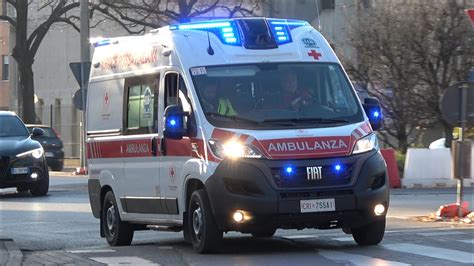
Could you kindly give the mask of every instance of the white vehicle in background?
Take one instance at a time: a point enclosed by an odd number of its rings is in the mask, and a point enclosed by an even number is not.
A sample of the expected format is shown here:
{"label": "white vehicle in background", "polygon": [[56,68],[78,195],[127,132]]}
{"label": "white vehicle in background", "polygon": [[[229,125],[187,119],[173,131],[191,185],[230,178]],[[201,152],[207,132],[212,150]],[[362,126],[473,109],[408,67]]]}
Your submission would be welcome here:
{"label": "white vehicle in background", "polygon": [[389,205],[389,188],[385,162],[380,153],[375,131],[381,126],[382,116],[378,99],[368,98],[361,104],[339,60],[323,36],[305,21],[264,18],[239,18],[166,26],[143,36],[102,39],[94,43],[95,48],[87,100],[87,153],[90,177],[89,184],[90,202],[94,216],[100,219],[101,236],[106,238],[110,245],[130,245],[135,230],[153,229],[183,231],[185,239],[200,253],[217,251],[225,231],[237,231],[259,237],[271,237],[278,228],[291,229],[317,228],[322,229],[342,228],[361,245],[376,245],[384,236],[387,209]]}
{"label": "white vehicle in background", "polygon": [[430,149],[437,149],[446,148],[445,144],[446,140],[445,138],[442,138],[438,139],[430,143],[429,148]]}

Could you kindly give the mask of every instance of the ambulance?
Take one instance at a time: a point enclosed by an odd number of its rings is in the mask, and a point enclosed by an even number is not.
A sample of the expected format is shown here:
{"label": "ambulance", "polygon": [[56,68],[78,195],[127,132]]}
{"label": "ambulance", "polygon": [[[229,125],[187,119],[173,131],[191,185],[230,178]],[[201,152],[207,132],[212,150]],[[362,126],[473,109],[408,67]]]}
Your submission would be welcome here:
{"label": "ambulance", "polygon": [[199,253],[218,252],[224,233],[235,231],[258,237],[272,237],[277,229],[342,229],[360,245],[377,245],[384,236],[387,210],[389,206],[389,187],[385,162],[380,152],[375,130],[381,127],[382,115],[379,101],[374,98],[359,99],[341,63],[324,37],[305,21],[268,18],[236,18],[232,19],[194,22],[167,26],[141,36],[102,38],[93,41],[94,50],[87,99],[87,156],[89,176],[88,185],[91,208],[94,216],[100,219],[100,233],[111,246],[130,245],[135,231],[152,229],[183,232],[184,238]]}

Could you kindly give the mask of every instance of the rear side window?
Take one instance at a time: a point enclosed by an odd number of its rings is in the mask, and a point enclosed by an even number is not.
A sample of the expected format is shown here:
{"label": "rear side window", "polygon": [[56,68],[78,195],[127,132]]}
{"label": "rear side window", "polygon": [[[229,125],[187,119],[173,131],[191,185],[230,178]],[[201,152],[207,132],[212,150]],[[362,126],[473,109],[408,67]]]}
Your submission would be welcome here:
{"label": "rear side window", "polygon": [[136,78],[127,79],[125,83],[127,94],[126,92],[125,111],[126,114],[124,123],[125,133],[129,135],[134,134],[142,134],[157,133],[157,107],[159,76],[155,75],[149,75],[151,76],[134,77]]}
{"label": "rear side window", "polygon": [[[44,137],[52,138],[56,138],[58,137],[52,128],[48,127],[40,127],[44,132],[43,138]],[[33,130],[34,127],[29,127],[28,125],[28,130],[30,133],[31,134]]]}

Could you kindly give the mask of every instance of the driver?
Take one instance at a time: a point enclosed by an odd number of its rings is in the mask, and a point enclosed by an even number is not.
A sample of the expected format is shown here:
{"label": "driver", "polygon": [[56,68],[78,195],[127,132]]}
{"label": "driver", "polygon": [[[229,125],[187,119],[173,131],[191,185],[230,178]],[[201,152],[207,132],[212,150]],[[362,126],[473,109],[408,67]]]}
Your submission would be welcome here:
{"label": "driver", "polygon": [[206,84],[203,88],[202,102],[205,112],[214,112],[220,114],[220,115],[233,116],[237,115],[237,113],[233,107],[229,99],[225,97],[217,97],[217,87],[218,87],[216,82],[211,81]]}
{"label": "driver", "polygon": [[281,75],[280,82],[282,89],[282,107],[286,109],[290,109],[297,110],[302,107],[309,106],[312,102],[311,98],[313,98],[311,94],[308,90],[304,89],[298,88],[298,79],[296,73],[290,71],[286,71]]}

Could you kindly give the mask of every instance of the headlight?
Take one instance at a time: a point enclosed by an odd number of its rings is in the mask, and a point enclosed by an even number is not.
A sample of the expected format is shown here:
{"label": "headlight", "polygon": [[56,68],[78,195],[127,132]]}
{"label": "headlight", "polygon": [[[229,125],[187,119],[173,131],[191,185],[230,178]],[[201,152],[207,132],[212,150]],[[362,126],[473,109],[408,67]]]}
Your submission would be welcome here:
{"label": "headlight", "polygon": [[355,145],[353,152],[353,154],[357,154],[366,152],[370,151],[374,149],[378,149],[378,142],[377,137],[375,133],[372,134],[358,140]]}
{"label": "headlight", "polygon": [[237,141],[233,140],[228,141],[224,143],[219,140],[214,140],[209,140],[209,144],[213,153],[218,157],[222,159],[227,158],[235,159],[238,158],[262,158],[261,152],[251,145],[247,145]]}
{"label": "headlight", "polygon": [[40,148],[36,149],[21,153],[15,156],[19,158],[22,157],[32,156],[37,159],[38,159],[42,157],[44,152],[43,148]]}

